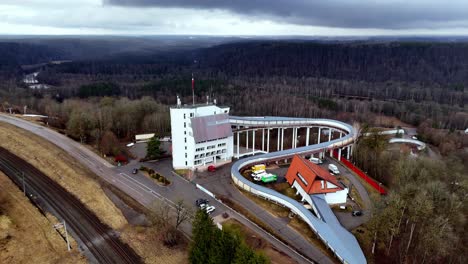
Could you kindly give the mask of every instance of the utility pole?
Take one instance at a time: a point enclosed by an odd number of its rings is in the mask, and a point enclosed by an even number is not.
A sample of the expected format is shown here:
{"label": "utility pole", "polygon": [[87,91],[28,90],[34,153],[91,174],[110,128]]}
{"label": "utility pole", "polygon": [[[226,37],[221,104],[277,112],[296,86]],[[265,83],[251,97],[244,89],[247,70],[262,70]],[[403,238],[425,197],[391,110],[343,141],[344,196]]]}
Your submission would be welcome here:
{"label": "utility pole", "polygon": [[71,250],[70,243],[68,238],[68,234],[67,230],[66,223],[67,222],[63,221],[64,231],[65,229],[65,235],[67,244],[67,248],[69,252]]}
{"label": "utility pole", "polygon": [[56,230],[63,227],[64,229],[65,237],[67,244],[67,248],[69,252],[71,249],[70,243],[68,237],[68,231],[67,233],[66,223],[64,219],[63,223],[58,223],[54,225],[54,229],[56,229]]}

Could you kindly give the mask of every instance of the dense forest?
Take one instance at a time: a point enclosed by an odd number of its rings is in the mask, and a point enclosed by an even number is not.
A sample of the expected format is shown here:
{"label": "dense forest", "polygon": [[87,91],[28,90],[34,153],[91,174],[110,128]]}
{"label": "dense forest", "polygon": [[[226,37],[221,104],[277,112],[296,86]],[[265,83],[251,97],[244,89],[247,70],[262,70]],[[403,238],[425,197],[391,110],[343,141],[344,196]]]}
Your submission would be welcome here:
{"label": "dense forest", "polygon": [[[29,111],[50,116],[47,123],[78,141],[95,145],[103,154],[116,155],[122,152],[119,141],[132,139],[135,134],[153,132],[161,136],[170,134],[169,106],[175,104],[178,94],[184,103],[191,103],[191,76],[195,75],[195,94],[197,102],[204,103],[215,98],[219,104],[231,106],[231,114],[333,118],[351,123],[359,122],[364,129],[375,127],[417,126],[418,137],[432,146],[440,156],[437,160],[411,158],[407,151],[388,152],[387,139],[378,136],[360,139],[354,151],[354,162],[373,177],[390,188],[390,193],[377,204],[372,220],[366,225],[368,242],[378,233],[376,256],[389,262],[466,263],[466,200],[468,161],[468,137],[463,132],[468,126],[468,46],[467,42],[421,41],[310,41],[262,40],[241,42],[237,39],[202,38],[195,40],[175,37],[163,39],[152,38],[118,39],[31,39],[0,41],[0,110],[21,113],[26,105]],[[46,89],[33,89],[23,82],[24,75],[38,71],[37,81],[50,86]],[[62,63],[55,63],[50,60],[72,60]],[[239,256],[230,255],[232,263]],[[213,254],[213,258],[226,257]]]}

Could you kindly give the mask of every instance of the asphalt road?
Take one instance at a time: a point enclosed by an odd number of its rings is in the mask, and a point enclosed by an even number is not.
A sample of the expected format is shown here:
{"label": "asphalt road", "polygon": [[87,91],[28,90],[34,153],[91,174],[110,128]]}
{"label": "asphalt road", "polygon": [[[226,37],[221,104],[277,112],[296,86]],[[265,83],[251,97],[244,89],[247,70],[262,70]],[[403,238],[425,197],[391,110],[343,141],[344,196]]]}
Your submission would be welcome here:
{"label": "asphalt road", "polygon": [[[169,186],[160,186],[150,179],[139,173],[135,175],[131,174],[131,170],[135,167],[140,167],[139,163],[134,161],[127,166],[115,167],[93,152],[80,144],[65,136],[57,132],[45,127],[20,119],[3,114],[0,114],[0,121],[8,123],[24,129],[33,133],[53,143],[67,152],[105,181],[115,186],[146,207],[151,209],[154,205],[155,201],[162,200],[172,204],[179,199],[182,199],[193,206],[196,199],[201,198],[211,199],[208,195],[196,188],[195,185],[176,175],[172,172],[170,160],[154,163],[145,163],[145,166],[151,167],[165,176],[172,182]],[[310,262],[297,252],[272,236],[236,212],[231,210],[222,204],[212,199],[210,203],[217,208],[213,216],[226,212],[248,227],[259,234],[279,250],[287,254],[300,263],[305,263]],[[317,254],[311,258],[320,263],[331,263],[329,259]],[[191,227],[190,223],[186,223],[182,225],[182,231],[189,235],[191,234]],[[304,254],[311,255],[308,251],[315,252],[319,250],[310,245],[307,251],[302,251],[302,247],[298,247]],[[304,242],[305,246],[311,244]],[[247,202],[254,203],[247,199]],[[295,236],[300,237],[297,233]]]}

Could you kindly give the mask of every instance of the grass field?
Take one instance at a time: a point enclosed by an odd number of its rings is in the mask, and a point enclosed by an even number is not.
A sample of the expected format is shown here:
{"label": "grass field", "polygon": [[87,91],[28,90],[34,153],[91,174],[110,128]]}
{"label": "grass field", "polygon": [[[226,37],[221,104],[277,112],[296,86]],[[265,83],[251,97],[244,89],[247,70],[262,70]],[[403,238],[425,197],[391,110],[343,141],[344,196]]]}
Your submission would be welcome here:
{"label": "grass field", "polygon": [[86,259],[78,252],[76,244],[70,236],[72,250],[68,253],[65,241],[54,229],[53,225],[59,221],[56,218],[50,215],[46,217],[40,213],[38,209],[32,205],[28,199],[24,196],[22,191],[4,174],[0,173],[0,263],[87,263]]}

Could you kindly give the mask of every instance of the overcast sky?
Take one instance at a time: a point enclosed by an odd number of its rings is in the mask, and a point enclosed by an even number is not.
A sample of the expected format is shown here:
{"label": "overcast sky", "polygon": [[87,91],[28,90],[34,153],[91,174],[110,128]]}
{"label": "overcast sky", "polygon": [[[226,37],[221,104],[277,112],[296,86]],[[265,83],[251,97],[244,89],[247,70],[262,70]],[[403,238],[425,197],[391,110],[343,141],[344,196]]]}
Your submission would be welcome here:
{"label": "overcast sky", "polygon": [[315,36],[384,35],[468,35],[468,0],[184,0],[0,0],[0,34],[43,34],[47,35],[74,34],[152,35],[169,34],[209,35],[304,35]]}

